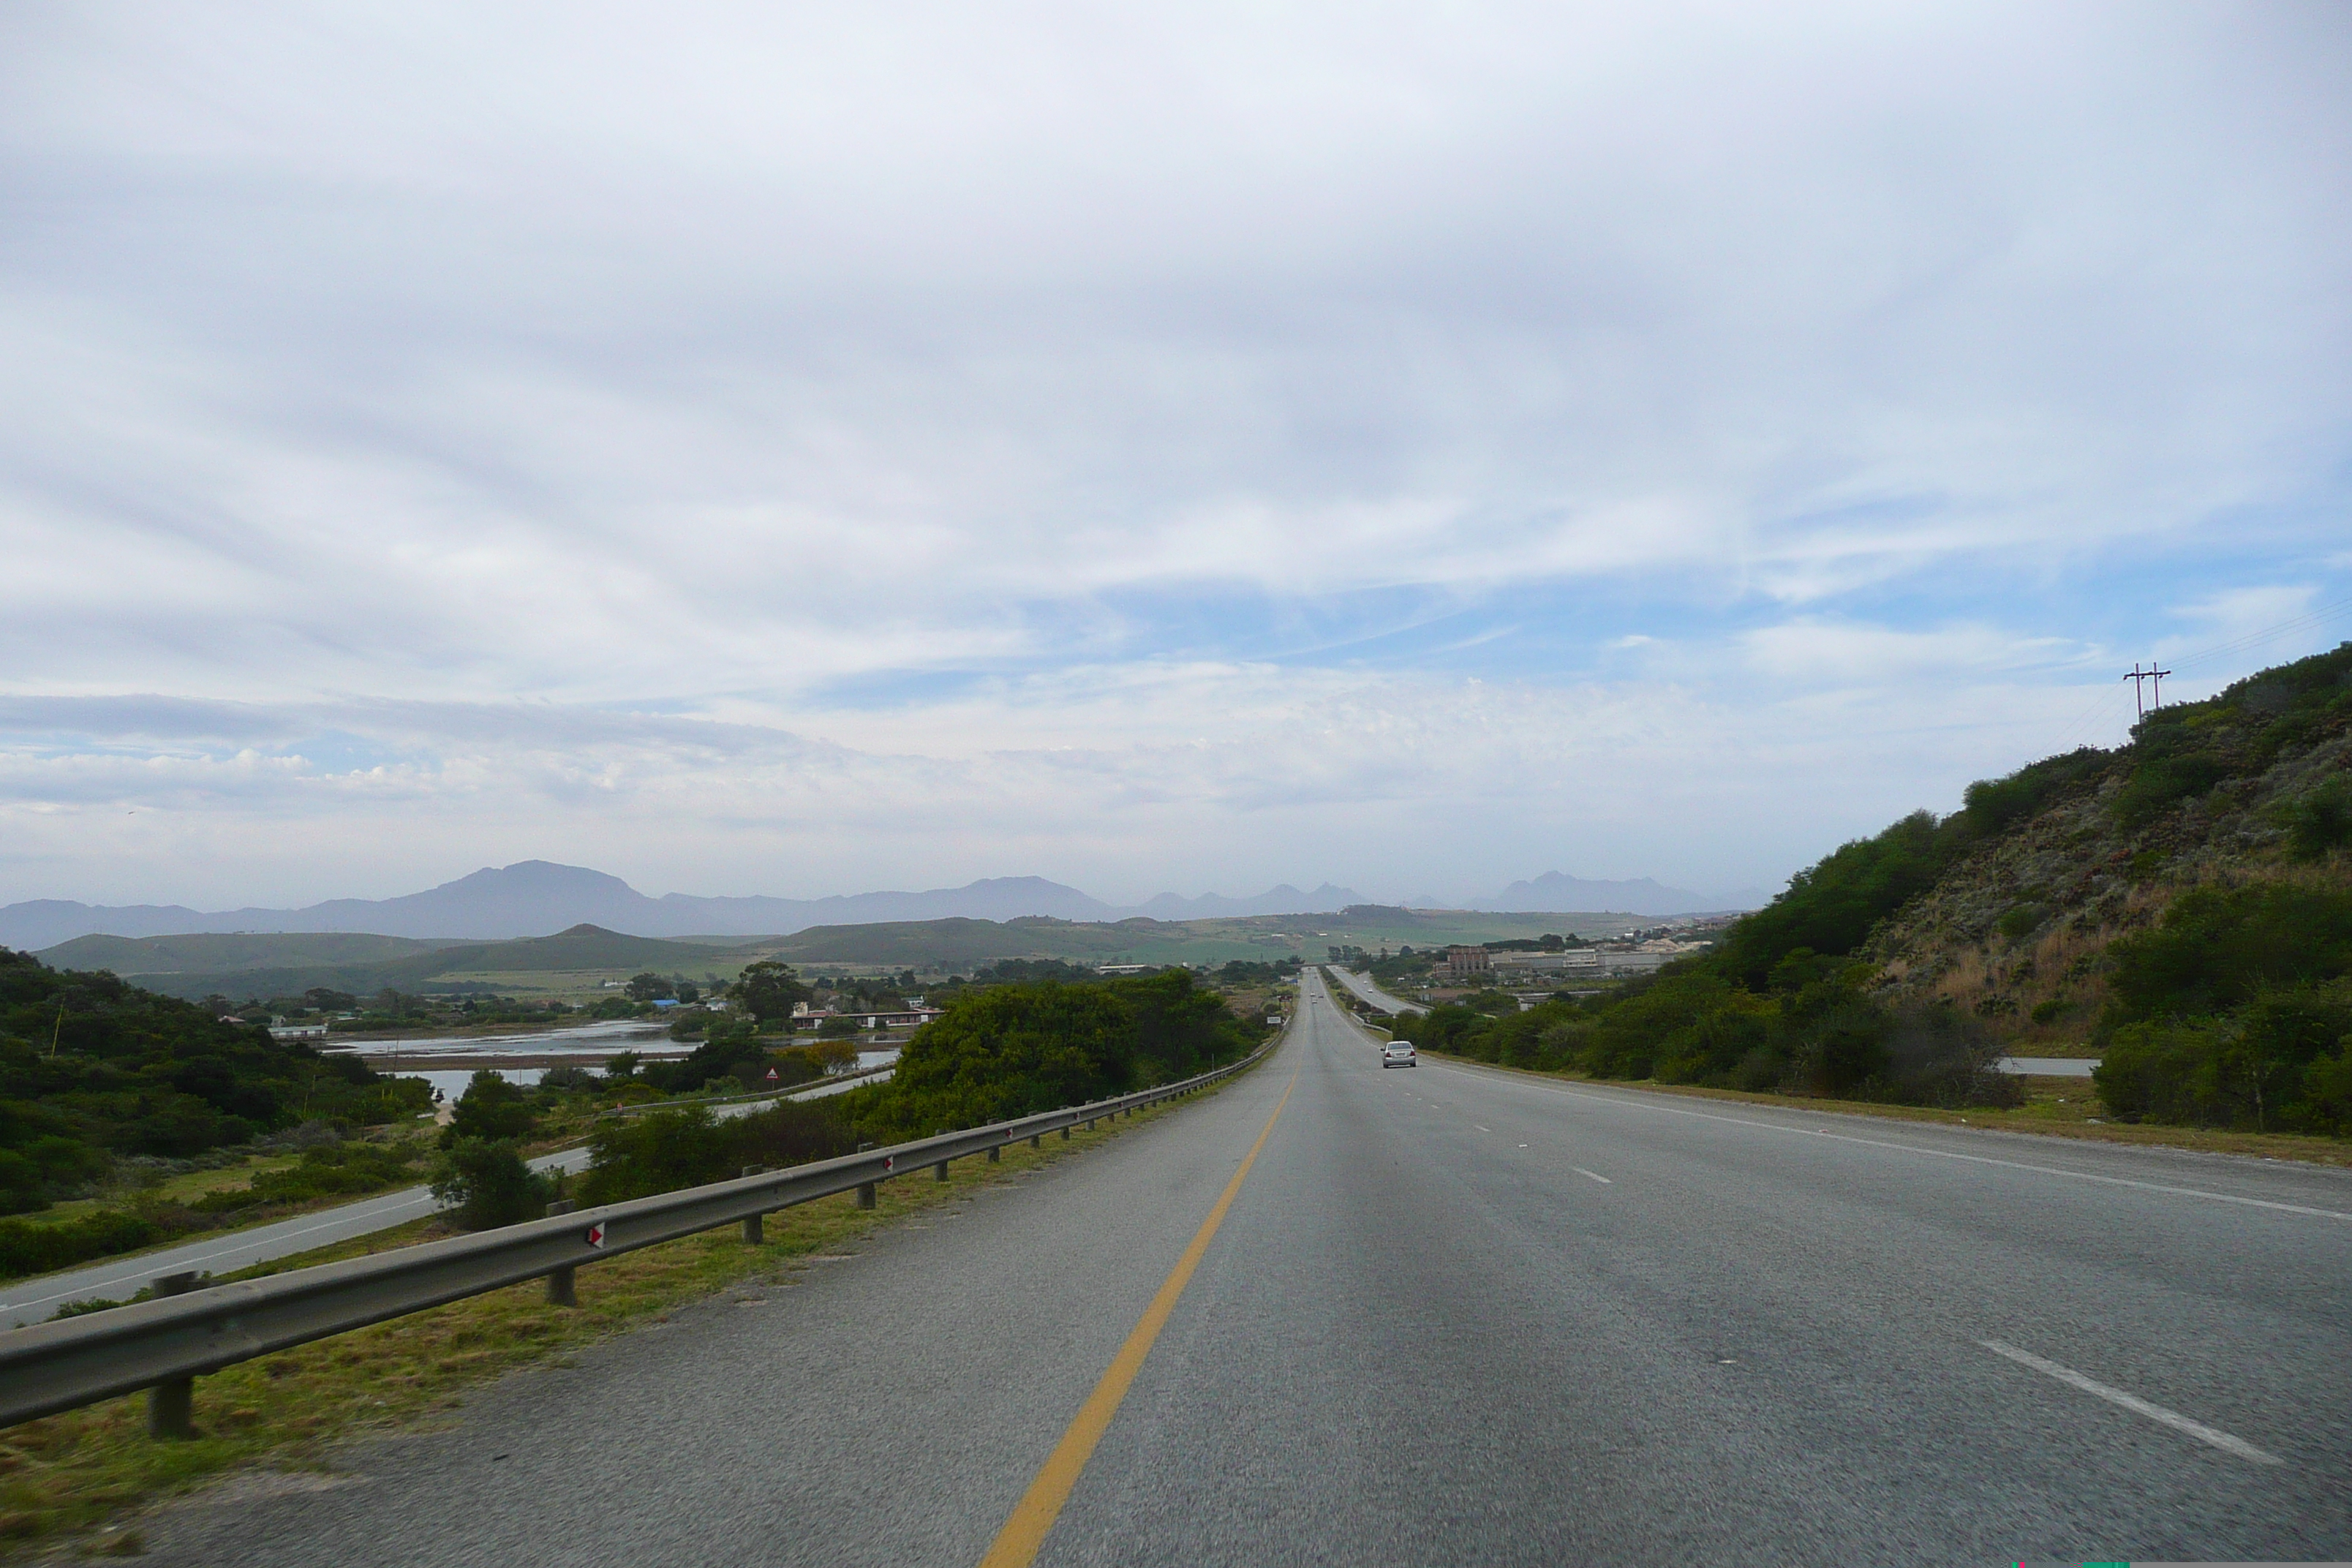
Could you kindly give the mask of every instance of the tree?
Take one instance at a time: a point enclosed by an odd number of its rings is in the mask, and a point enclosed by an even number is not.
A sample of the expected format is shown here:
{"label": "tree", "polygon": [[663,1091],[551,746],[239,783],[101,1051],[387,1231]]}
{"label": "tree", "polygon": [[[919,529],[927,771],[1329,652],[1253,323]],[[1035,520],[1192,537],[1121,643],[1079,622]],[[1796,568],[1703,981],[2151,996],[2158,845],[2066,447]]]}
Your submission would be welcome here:
{"label": "tree", "polygon": [[521,1089],[493,1070],[485,1069],[475,1072],[467,1090],[455,1108],[451,1123],[443,1135],[443,1146],[449,1149],[465,1139],[493,1140],[518,1139],[528,1134],[535,1120]]}
{"label": "tree", "polygon": [[633,1000],[642,1003],[671,997],[674,994],[672,982],[652,972],[645,972],[633,976],[626,984],[626,992]]}
{"label": "tree", "polygon": [[530,1171],[513,1139],[459,1138],[436,1158],[431,1179],[432,1194],[464,1229],[481,1230],[540,1217],[557,1194],[557,1179]]}
{"label": "tree", "polygon": [[730,989],[730,995],[760,1024],[791,1016],[793,1006],[809,999],[810,989],[800,981],[791,967],[778,961],[766,960],[748,964]]}
{"label": "tree", "polygon": [[857,1065],[858,1052],[847,1040],[820,1038],[818,1043],[801,1049],[826,1074],[839,1074],[853,1071]]}

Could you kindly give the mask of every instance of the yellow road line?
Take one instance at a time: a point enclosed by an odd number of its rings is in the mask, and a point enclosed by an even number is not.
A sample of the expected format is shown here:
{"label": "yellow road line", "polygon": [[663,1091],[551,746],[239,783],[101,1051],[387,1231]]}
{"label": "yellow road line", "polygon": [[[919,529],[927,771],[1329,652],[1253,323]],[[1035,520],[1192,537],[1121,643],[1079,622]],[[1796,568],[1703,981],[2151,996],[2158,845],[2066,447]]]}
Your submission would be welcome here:
{"label": "yellow road line", "polygon": [[1284,1110],[1298,1078],[1296,1072],[1264,1129],[1168,1278],[1004,1524],[981,1564],[981,1568],[1028,1568],[1054,1526],[1089,1458],[1106,1431]]}

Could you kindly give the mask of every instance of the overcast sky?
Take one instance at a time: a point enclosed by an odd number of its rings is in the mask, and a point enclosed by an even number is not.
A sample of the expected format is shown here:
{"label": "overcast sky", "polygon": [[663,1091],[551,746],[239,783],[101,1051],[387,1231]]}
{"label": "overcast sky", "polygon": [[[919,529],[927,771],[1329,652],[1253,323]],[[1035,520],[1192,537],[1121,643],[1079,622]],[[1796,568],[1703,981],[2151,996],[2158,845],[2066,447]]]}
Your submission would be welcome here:
{"label": "overcast sky", "polygon": [[0,897],[278,904],[398,893],[530,856],[600,867],[651,892],[814,894],[1042,874],[1112,899],[1339,880],[1377,896],[1482,894],[1550,868],[1717,890],[1771,886],[1841,841],[2053,750],[2125,738],[2133,660],[2166,658],[2183,697],[2352,634],[2352,10],[2342,5],[128,5],[18,3],[0,29]]}

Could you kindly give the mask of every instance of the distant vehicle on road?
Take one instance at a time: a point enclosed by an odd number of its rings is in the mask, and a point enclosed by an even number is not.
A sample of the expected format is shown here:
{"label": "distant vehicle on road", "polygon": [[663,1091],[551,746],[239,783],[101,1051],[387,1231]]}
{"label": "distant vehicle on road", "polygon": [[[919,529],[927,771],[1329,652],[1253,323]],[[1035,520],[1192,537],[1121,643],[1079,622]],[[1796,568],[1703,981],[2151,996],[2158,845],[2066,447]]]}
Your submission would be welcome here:
{"label": "distant vehicle on road", "polygon": [[1400,1040],[1388,1042],[1383,1047],[1381,1068],[1402,1067],[1411,1068],[1416,1066],[1416,1056],[1414,1048],[1411,1043]]}

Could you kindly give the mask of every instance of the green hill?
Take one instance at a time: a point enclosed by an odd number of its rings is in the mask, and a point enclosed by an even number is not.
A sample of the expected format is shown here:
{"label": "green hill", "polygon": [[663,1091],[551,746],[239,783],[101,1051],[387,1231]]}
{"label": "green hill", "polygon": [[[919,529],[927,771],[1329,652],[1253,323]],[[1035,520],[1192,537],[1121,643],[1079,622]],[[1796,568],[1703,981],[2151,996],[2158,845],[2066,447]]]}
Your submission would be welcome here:
{"label": "green hill", "polygon": [[200,933],[134,939],[99,934],[79,937],[36,954],[52,968],[88,971],[106,970],[130,978],[197,972],[226,973],[238,971],[374,963],[404,958],[458,944],[454,941],[435,941],[351,933]]}
{"label": "green hill", "polygon": [[[112,974],[54,970],[26,955],[0,950],[0,1213],[38,1208],[106,1172],[115,1155],[188,1157],[320,1117],[383,1123],[425,1109],[422,1088],[380,1079],[359,1061],[275,1041],[262,1029],[221,1022],[205,1010],[128,984]],[[0,1247],[0,1274],[15,1268]]]}
{"label": "green hill", "polygon": [[[455,945],[384,965],[385,973],[415,977],[416,983],[436,976],[457,974],[498,974],[621,970],[667,972],[674,969],[707,967],[719,960],[741,961],[740,946],[629,936],[587,923],[546,937]],[[401,980],[386,980],[385,984],[406,984]]]}
{"label": "green hill", "polygon": [[1005,958],[1053,958],[1098,960],[1124,953],[1152,935],[1161,923],[1142,919],[1119,924],[1079,923],[1039,917],[997,921],[970,918],[813,927],[784,939],[760,943],[762,953],[793,963],[823,963],[893,967],[971,966]]}
{"label": "green hill", "polygon": [[1538,937],[1547,931],[1613,934],[1636,920],[1622,914],[1494,914],[1473,911],[1417,911],[1368,905],[1331,913],[1217,918],[1172,922],[1136,917],[1117,922],[1074,922],[1042,916],[999,921],[964,918],[810,928],[792,936],[753,943],[759,954],[795,964],[833,964],[894,969],[967,968],[1003,959],[1059,959],[1083,963],[1122,963],[1214,967],[1234,960],[1265,963],[1293,957],[1319,961],[1335,943],[1366,947],[1429,946]]}
{"label": "green hill", "polygon": [[[91,951],[121,957],[126,965],[150,949],[199,957],[215,951],[232,957],[248,955],[267,962],[150,972],[119,968],[115,971],[163,994],[192,1000],[218,994],[234,999],[294,996],[317,986],[366,996],[388,988],[408,993],[469,988],[529,988],[531,977],[622,975],[640,971],[729,973],[750,957],[740,947],[636,937],[583,924],[548,937],[487,942],[440,942],[374,936],[177,937],[132,941],[99,937],[78,939],[41,955],[55,965],[90,944],[114,944]],[[353,960],[331,960],[334,943],[349,943],[354,955],[374,951],[391,955]],[[310,952],[320,955],[313,962],[288,963]]]}
{"label": "green hill", "polygon": [[1958,814],[1917,813],[1824,857],[1769,906],[1732,925],[1716,949],[1612,995],[1488,1020],[1458,1007],[1409,1026],[1426,1044],[1490,1059],[1607,1076],[1947,1103],[2000,1102],[2009,1091],[1990,1065],[2000,1054],[2106,1054],[2096,1082],[2116,1117],[2315,1131],[2352,1131],[2352,644],[2241,680],[2213,699],[2151,712],[2117,751],[2079,750],[1969,787]]}

